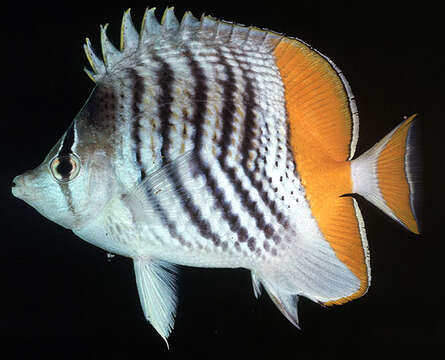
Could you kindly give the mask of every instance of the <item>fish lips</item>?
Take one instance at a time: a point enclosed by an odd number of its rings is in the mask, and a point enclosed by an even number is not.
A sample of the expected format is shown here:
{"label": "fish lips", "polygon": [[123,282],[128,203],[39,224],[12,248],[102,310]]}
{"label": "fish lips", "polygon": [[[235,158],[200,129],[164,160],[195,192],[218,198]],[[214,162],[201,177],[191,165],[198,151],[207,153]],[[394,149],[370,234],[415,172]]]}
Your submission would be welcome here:
{"label": "fish lips", "polygon": [[23,198],[25,197],[24,188],[25,188],[24,183],[24,175],[19,175],[15,177],[12,182],[11,187],[12,194],[16,197],[22,200],[26,200]]}

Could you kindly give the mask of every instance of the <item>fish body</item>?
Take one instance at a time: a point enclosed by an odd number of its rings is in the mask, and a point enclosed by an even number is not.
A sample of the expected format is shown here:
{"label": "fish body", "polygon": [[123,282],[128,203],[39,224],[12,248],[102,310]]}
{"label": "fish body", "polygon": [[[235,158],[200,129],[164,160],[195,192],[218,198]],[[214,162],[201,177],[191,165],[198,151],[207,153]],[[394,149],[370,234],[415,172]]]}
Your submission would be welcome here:
{"label": "fish body", "polygon": [[414,116],[408,118],[366,153],[353,160],[358,137],[359,118],[354,98],[345,77],[332,61],[300,40],[252,27],[244,27],[205,16],[198,20],[187,12],[179,23],[171,8],[166,10],[159,24],[152,9],[146,10],[140,34],[134,29],[129,11],[124,13],[119,51],[107,40],[106,27],[101,27],[102,60],[94,52],[88,39],[84,48],[93,71],[85,70],[96,85],[89,98],[68,129],[39,167],[14,179],[13,193],[51,220],[71,230],[82,239],[110,252],[133,258],[141,305],[147,318],[165,340],[172,330],[176,308],[176,264],[201,267],[247,268],[251,271],[255,296],[259,295],[263,285],[281,312],[298,327],[297,302],[300,295],[326,305],[343,303],[366,294],[371,279],[368,248],[364,223],[356,200],[347,194],[359,193],[412,232],[418,233],[418,169],[416,165]]}

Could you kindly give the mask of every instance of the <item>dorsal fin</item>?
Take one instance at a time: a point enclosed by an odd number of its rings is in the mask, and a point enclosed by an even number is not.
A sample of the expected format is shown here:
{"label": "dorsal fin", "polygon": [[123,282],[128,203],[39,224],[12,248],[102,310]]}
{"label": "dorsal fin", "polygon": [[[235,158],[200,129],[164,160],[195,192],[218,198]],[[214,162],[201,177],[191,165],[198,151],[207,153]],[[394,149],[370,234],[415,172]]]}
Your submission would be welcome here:
{"label": "dorsal fin", "polygon": [[130,13],[131,9],[124,12],[121,28],[120,51],[126,52],[130,52],[138,48],[139,42],[139,35],[133,24]]}
{"label": "dorsal fin", "polygon": [[84,70],[91,79],[95,82],[100,78],[101,74],[105,73],[106,70],[103,61],[98,58],[94,52],[91,46],[91,44],[89,38],[86,38],[86,42],[84,45],[84,50],[87,58],[91,66],[93,71],[91,71],[86,68],[84,68]]}
{"label": "dorsal fin", "polygon": [[162,35],[173,36],[178,35],[185,39],[190,37],[190,34],[196,33],[199,27],[199,22],[190,12],[186,12],[181,22],[179,22],[174,14],[174,8],[166,8],[162,17],[161,23],[158,22],[154,13],[156,8],[146,9],[143,19],[141,29],[139,35],[133,24],[130,13],[130,9],[124,12],[122,21],[121,30],[120,45],[119,50],[109,41],[106,32],[108,24],[101,26],[101,41],[103,60],[100,59],[94,52],[88,37],[84,46],[84,50],[91,66],[92,70],[84,69],[88,76],[96,83],[105,73],[109,71],[125,57],[132,52],[136,51],[144,44],[155,41]]}
{"label": "dorsal fin", "polygon": [[174,7],[165,9],[160,24],[155,15],[155,8],[146,9],[139,35],[136,31],[131,18],[130,9],[124,12],[121,27],[120,45],[118,49],[109,41],[106,32],[108,24],[101,26],[101,41],[103,60],[101,60],[94,52],[87,37],[84,49],[92,70],[84,69],[90,78],[95,82],[101,79],[105,73],[109,72],[123,59],[143,46],[156,42],[160,39],[177,37],[182,41],[194,38],[234,45],[241,49],[245,44],[264,52],[271,52],[281,40],[282,35],[267,30],[235,24],[219,20],[204,14],[199,21],[190,12],[186,12],[180,23],[174,13]]}
{"label": "dorsal fin", "polygon": [[107,36],[106,31],[108,27],[108,24],[105,24],[105,26],[101,26],[101,44],[104,63],[106,68],[109,69],[113,67],[114,65],[118,63],[121,58],[121,54],[119,50],[110,42]]}
{"label": "dorsal fin", "polygon": [[[359,124],[357,108],[349,85],[343,74],[331,60],[300,40],[283,37],[274,50],[277,65],[284,83],[286,99],[286,105],[289,116],[291,134],[294,134],[304,127],[314,138],[319,148],[332,159],[338,161],[351,160],[354,154],[358,136],[358,128]],[[291,135],[291,144],[293,139]]]}
{"label": "dorsal fin", "polygon": [[163,32],[166,33],[174,33],[178,32],[179,27],[179,23],[174,13],[174,8],[172,7],[165,10],[161,20],[161,24],[163,28]]}
{"label": "dorsal fin", "polygon": [[189,33],[191,29],[195,30],[199,27],[200,21],[194,17],[190,11],[186,11],[188,12],[185,12],[181,21],[180,26],[179,32],[184,34],[185,33]]}
{"label": "dorsal fin", "polygon": [[153,8],[149,9],[147,8],[144,15],[141,28],[140,44],[142,44],[148,41],[150,37],[152,37],[160,34],[162,28],[157,19],[154,13],[156,9],[157,8]]}
{"label": "dorsal fin", "polygon": [[211,17],[203,15],[201,18],[199,35],[204,39],[209,40],[213,40],[222,43],[234,44],[241,49],[247,42],[250,45],[263,52],[271,52],[279,43],[283,36],[281,34],[268,30],[263,30],[253,26],[249,27],[240,24],[236,24]]}

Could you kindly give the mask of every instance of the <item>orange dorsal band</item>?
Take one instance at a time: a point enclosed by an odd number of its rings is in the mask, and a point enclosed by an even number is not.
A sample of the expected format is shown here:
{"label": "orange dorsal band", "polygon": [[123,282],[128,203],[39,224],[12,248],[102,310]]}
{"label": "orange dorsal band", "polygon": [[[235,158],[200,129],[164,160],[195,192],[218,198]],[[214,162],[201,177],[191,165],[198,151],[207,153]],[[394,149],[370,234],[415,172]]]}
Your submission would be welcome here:
{"label": "orange dorsal band", "polygon": [[283,38],[275,49],[276,62],[280,71],[283,82],[285,86],[287,109],[292,116],[291,126],[295,130],[304,125],[311,132],[325,152],[333,159],[339,161],[348,159],[351,151],[351,144],[353,133],[353,124],[348,94],[345,90],[346,85],[329,61],[300,41]]}
{"label": "orange dorsal band", "polygon": [[340,198],[343,194],[352,193],[350,162],[346,161],[350,155],[353,124],[347,95],[341,79],[330,63],[318,53],[297,40],[283,39],[275,49],[276,62],[284,84],[286,105],[290,130],[290,141],[297,168],[313,215],[323,236],[330,244],[339,260],[343,262],[360,280],[360,288],[354,293],[328,303],[341,303],[363,295],[368,288],[368,272],[362,238],[359,228],[359,215],[352,199]]}

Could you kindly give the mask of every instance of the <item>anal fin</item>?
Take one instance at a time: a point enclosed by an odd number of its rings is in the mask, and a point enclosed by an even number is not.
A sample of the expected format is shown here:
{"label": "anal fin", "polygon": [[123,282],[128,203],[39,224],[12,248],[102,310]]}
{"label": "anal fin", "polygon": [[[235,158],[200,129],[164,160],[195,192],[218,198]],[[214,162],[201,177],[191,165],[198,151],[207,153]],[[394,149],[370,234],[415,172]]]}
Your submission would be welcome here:
{"label": "anal fin", "polygon": [[252,285],[254,293],[255,298],[257,299],[260,297],[261,293],[261,284],[256,274],[252,271],[251,274]]}
{"label": "anal fin", "polygon": [[138,291],[141,304],[145,317],[168,344],[167,339],[173,328],[177,305],[176,286],[176,270],[173,264],[155,259],[134,259],[134,266]]}
{"label": "anal fin", "polygon": [[299,298],[298,295],[289,293],[285,291],[281,291],[279,287],[274,287],[262,281],[262,283],[270,297],[274,303],[284,316],[296,327],[300,330],[298,315],[298,311],[297,307]]}

